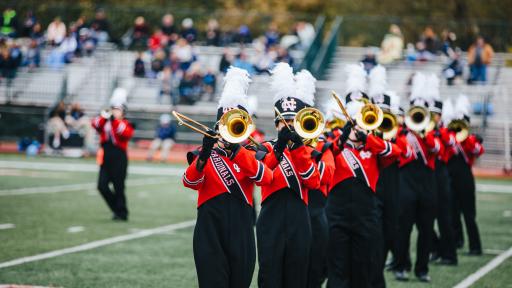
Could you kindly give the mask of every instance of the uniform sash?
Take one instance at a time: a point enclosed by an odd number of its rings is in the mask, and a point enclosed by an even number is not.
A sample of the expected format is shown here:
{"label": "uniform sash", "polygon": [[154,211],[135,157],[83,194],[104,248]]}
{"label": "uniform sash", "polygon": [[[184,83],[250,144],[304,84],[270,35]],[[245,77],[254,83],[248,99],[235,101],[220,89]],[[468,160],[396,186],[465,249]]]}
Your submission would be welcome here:
{"label": "uniform sash", "polygon": [[279,164],[279,167],[287,183],[287,186],[294,191],[297,192],[300,198],[303,199],[302,190],[297,174],[292,165],[291,162],[285,154],[283,153],[281,160]]}
{"label": "uniform sash", "polygon": [[417,135],[411,134],[413,133],[408,133],[407,135],[407,139],[412,148],[415,153],[415,158],[423,160],[426,166],[428,164],[427,160],[422,148],[416,136]]}
{"label": "uniform sash", "polygon": [[249,202],[240,184],[232,171],[229,166],[224,160],[217,152],[216,150],[213,150],[211,154],[210,158],[212,162],[214,169],[229,193],[244,200],[248,204]]}
{"label": "uniform sash", "polygon": [[368,187],[372,188],[371,187],[370,183],[367,177],[363,167],[361,163],[358,158],[354,155],[352,151],[348,149],[343,149],[342,154],[348,165],[348,166],[352,171],[355,178],[362,180],[364,180]]}

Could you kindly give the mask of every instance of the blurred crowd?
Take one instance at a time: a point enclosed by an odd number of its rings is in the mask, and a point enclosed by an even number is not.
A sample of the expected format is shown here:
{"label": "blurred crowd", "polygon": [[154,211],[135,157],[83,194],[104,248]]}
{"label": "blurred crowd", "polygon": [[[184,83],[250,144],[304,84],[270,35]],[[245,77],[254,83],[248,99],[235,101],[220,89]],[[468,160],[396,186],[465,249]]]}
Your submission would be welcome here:
{"label": "blurred crowd", "polygon": [[[133,70],[134,77],[158,79],[161,83],[161,91],[157,102],[161,103],[165,97],[170,97],[171,104],[192,104],[201,99],[212,101],[215,95],[218,73],[225,73],[226,69],[231,65],[248,70],[251,75],[265,73],[277,62],[286,62],[293,66],[295,61],[290,55],[290,49],[304,50],[309,47],[315,36],[314,26],[309,23],[303,22],[296,23],[289,34],[281,35],[277,26],[272,23],[264,34],[254,38],[248,25],[242,25],[234,30],[223,30],[216,19],[210,19],[202,33],[194,26],[194,21],[190,18],[183,19],[179,28],[174,22],[174,16],[166,13],[162,18],[160,24],[153,28],[147,23],[144,17],[140,16],[134,20],[134,26],[123,37],[123,45],[127,48],[138,50]],[[205,41],[200,43],[207,46],[226,47],[223,54],[219,67],[208,67],[198,61],[196,46],[199,37]],[[248,50],[254,51],[250,56]],[[237,48],[227,48],[235,45]]]}
{"label": "blurred crowd", "polygon": [[[456,81],[465,79],[468,84],[485,84],[487,81],[487,66],[491,64],[494,53],[492,46],[481,36],[478,36],[473,44],[466,48],[467,54],[465,58],[462,57],[462,49],[458,46],[456,33],[447,29],[442,30],[439,37],[432,26],[427,26],[421,34],[415,44],[409,42],[404,48],[405,41],[400,28],[397,24],[392,24],[383,39],[380,48],[370,48],[362,60],[367,71],[371,70],[375,65],[380,64],[387,65],[392,64],[397,60],[404,60],[409,64],[414,65],[434,61],[441,61],[443,64],[443,75],[446,80],[448,85],[453,85]],[[466,66],[468,68],[466,73],[465,71]]]}

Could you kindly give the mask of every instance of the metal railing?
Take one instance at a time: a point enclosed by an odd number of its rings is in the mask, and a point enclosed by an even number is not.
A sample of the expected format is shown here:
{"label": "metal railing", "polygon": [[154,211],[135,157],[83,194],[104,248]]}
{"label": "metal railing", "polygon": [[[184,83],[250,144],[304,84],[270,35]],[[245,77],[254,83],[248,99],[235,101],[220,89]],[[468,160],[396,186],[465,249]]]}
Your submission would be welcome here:
{"label": "metal railing", "polygon": [[311,66],[312,66],[318,54],[318,51],[321,49],[325,24],[325,16],[319,16],[315,23],[315,29],[316,33],[314,39],[308,48],[301,63],[299,67],[300,70],[303,69],[311,70]]}
{"label": "metal railing", "polygon": [[340,31],[343,18],[339,16],[337,16],[331,26],[330,32],[327,38],[319,52],[312,66],[311,71],[314,76],[319,79],[324,79],[325,73],[328,67],[331,62],[336,51],[338,40],[338,36]]}

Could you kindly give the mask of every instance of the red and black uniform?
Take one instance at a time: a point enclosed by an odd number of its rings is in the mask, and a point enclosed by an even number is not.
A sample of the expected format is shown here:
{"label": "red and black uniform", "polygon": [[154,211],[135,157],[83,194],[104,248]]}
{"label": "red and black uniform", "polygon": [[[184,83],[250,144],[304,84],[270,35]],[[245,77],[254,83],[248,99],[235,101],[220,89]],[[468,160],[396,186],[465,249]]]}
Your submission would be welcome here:
{"label": "red and black uniform", "polygon": [[328,225],[327,218],[325,212],[325,206],[328,193],[331,187],[331,181],[335,170],[334,158],[331,150],[333,143],[320,138],[312,155],[313,160],[316,162],[320,176],[320,187],[317,189],[310,189],[308,193],[308,207],[310,218],[312,234],[312,243],[311,247],[308,280],[308,288],[321,287],[327,276],[327,261]]}
{"label": "red and black uniform", "polygon": [[399,214],[399,233],[397,251],[397,261],[396,270],[402,272],[410,269],[409,248],[409,243],[413,225],[416,224],[418,232],[417,249],[415,269],[415,274],[419,277],[428,275],[428,267],[432,238],[434,217],[436,209],[437,197],[434,172],[436,160],[443,147],[440,139],[435,136],[435,131],[430,131],[424,138],[406,128],[401,128],[398,133],[403,135],[412,149],[412,159],[404,159],[400,164],[400,193],[399,202],[401,208]]}
{"label": "red and black uniform", "polygon": [[[127,173],[127,168],[128,164],[127,153],[128,142],[133,135],[134,129],[127,119],[107,119],[98,115],[92,121],[92,127],[100,134],[100,141],[103,151],[103,157],[100,162],[101,163],[98,181],[98,189],[116,218],[127,220],[128,214],[128,210],[126,205],[125,188],[125,181]],[[114,193],[109,189],[109,183],[113,183]]]}
{"label": "red and black uniform", "polygon": [[437,210],[436,217],[439,230],[439,238],[434,231],[433,237],[432,250],[445,264],[457,264],[457,257],[454,234],[453,227],[453,192],[451,186],[451,181],[447,166],[449,161],[454,156],[456,142],[455,133],[449,130],[445,127],[440,127],[439,132],[441,141],[444,148],[437,156],[435,174],[437,189]]}
{"label": "red and black uniform", "polygon": [[377,243],[382,243],[376,246],[376,260],[374,273],[372,277],[372,287],[386,287],[384,274],[384,270],[388,253],[391,251],[392,259],[396,259],[396,249],[397,245],[396,240],[399,231],[398,220],[400,206],[399,199],[399,164],[412,160],[412,148],[408,145],[404,135],[397,135],[397,137],[389,141],[397,146],[401,152],[400,156],[387,166],[381,170],[377,184],[376,190],[378,214],[379,218],[379,235]]}
{"label": "red and black uniform", "polygon": [[466,227],[468,239],[470,252],[476,254],[481,254],[482,250],[478,227],[476,221],[476,206],[475,183],[474,176],[471,169],[474,162],[478,157],[484,153],[484,148],[479,139],[475,135],[471,135],[461,143],[456,143],[454,150],[455,155],[448,161],[448,169],[452,180],[451,185],[454,195],[454,211],[453,220],[456,245],[459,247],[463,246],[463,239],[462,226],[460,218],[462,213]]}
{"label": "red and black uniform", "polygon": [[328,287],[371,287],[371,273],[373,269],[371,260],[374,256],[374,249],[378,226],[378,222],[375,192],[380,169],[395,160],[402,153],[398,147],[373,135],[367,135],[365,143],[357,146],[349,140],[342,148],[335,144],[333,150],[335,158],[335,172],[333,176],[332,189],[329,194],[326,209],[329,227],[328,260]]}
{"label": "red and black uniform", "polygon": [[214,148],[201,170],[197,164],[198,158],[192,161],[183,176],[183,186],[199,191],[197,220],[194,232],[193,244],[194,256],[199,285],[201,287],[250,287],[255,265],[255,242],[253,230],[254,221],[252,205],[253,205],[252,185],[269,185],[272,181],[272,172],[261,161],[255,160],[255,152],[239,146],[238,151],[231,154],[220,148]]}
{"label": "red and black uniform", "polygon": [[258,249],[259,268],[258,287],[306,287],[312,235],[308,210],[308,189],[318,189],[320,184],[320,174],[311,156],[312,148],[303,145],[295,148],[287,146],[279,156],[273,148],[278,145],[279,140],[264,143],[265,151],[261,151],[263,160],[266,166],[273,170],[273,178],[272,183],[262,186],[262,205],[256,226]]}

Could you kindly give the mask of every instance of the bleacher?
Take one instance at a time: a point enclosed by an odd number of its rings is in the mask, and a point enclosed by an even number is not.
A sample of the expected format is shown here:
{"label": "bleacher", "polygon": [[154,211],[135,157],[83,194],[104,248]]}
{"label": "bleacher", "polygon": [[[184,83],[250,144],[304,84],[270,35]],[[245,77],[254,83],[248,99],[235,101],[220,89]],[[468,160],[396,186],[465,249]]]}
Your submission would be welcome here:
{"label": "bleacher", "polygon": [[[126,88],[128,92],[129,115],[137,124],[136,138],[152,138],[158,117],[162,113],[175,109],[207,124],[213,124],[216,111],[216,102],[201,100],[192,106],[180,105],[173,107],[167,98],[162,104],[157,101],[160,87],[157,80],[136,78],[131,75],[136,54],[130,51],[121,51],[110,45],[99,47],[92,57],[80,59],[77,63],[73,63],[60,70],[51,70],[47,68],[41,68],[31,72],[20,71],[9,92],[12,103],[29,105],[50,106],[62,98],[67,102],[79,102],[89,115],[93,115],[106,105],[113,89],[118,86]],[[460,92],[468,95],[472,103],[483,102],[487,98],[494,107],[494,114],[487,119],[487,127],[483,128],[483,118],[475,115],[472,122],[475,130],[484,135],[487,152],[480,162],[483,167],[501,168],[510,163],[510,120],[508,115],[512,107],[512,101],[508,100],[512,85],[512,69],[504,66],[505,60],[512,58],[510,54],[497,53],[496,59],[488,71],[490,85],[480,86],[469,86],[464,84],[448,87],[442,80],[441,93],[442,97],[456,97]],[[345,75],[344,68],[346,64],[359,62],[367,48],[338,47],[326,74],[326,80],[317,81],[317,103],[321,103],[330,96],[330,91],[334,90],[343,95],[345,91]],[[254,76],[249,91],[249,95],[258,97],[258,108],[256,124],[267,133],[268,137],[274,137],[272,101],[273,96],[269,89],[269,77],[265,75]],[[432,72],[441,76],[443,60],[413,65],[402,61],[387,67],[389,87],[403,97],[407,94],[407,81],[414,71]],[[196,50],[199,62],[205,67],[217,68],[225,48],[198,46]],[[184,142],[198,142],[201,136],[182,127],[177,140]],[[3,104],[8,99],[5,85],[0,86],[0,100]],[[256,52],[251,49],[245,49],[250,58]],[[219,85],[223,80],[218,77]]]}

